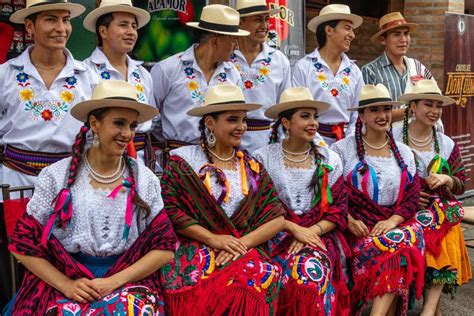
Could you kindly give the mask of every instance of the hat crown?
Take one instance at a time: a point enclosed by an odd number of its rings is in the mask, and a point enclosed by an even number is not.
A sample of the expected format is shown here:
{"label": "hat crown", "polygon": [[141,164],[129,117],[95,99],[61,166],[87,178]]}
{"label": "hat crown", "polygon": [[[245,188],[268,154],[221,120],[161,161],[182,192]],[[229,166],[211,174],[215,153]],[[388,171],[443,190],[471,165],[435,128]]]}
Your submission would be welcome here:
{"label": "hat crown", "polygon": [[204,7],[201,14],[200,20],[205,22],[217,24],[226,25],[238,26],[240,23],[240,17],[239,12],[235,10],[228,6],[218,4],[209,5]]}
{"label": "hat crown", "polygon": [[411,93],[414,94],[433,94],[442,95],[442,93],[436,82],[432,79],[422,79],[415,83],[415,85],[414,85]]}
{"label": "hat crown", "polygon": [[261,6],[267,6],[267,4],[265,0],[237,0],[236,5],[236,10],[240,10],[245,9],[250,7]]}
{"label": "hat crown", "polygon": [[391,12],[381,17],[379,21],[379,28],[383,28],[383,26],[389,23],[390,23],[397,21],[401,21],[403,25],[404,23],[405,25],[406,21],[402,14],[399,12]]}
{"label": "hat crown", "polygon": [[134,100],[138,102],[136,89],[134,85],[128,82],[116,80],[104,80],[95,87],[92,94],[91,100],[95,100],[115,98],[128,99]]}
{"label": "hat crown", "polygon": [[369,84],[363,86],[360,93],[359,102],[368,100],[377,99],[391,99],[390,93],[385,85],[381,84],[373,85]]}
{"label": "hat crown", "polygon": [[68,1],[66,0],[27,0],[26,3],[26,8],[27,8],[38,5],[45,4],[53,4],[64,3],[68,3]]}
{"label": "hat crown", "polygon": [[313,97],[309,89],[305,87],[290,87],[292,88],[288,88],[281,94],[280,99],[280,103],[290,102],[297,101],[314,101]]}
{"label": "hat crown", "polygon": [[245,103],[245,99],[242,90],[238,87],[233,85],[229,85],[223,84],[225,85],[217,85],[209,88],[207,92],[206,91],[204,106],[212,106],[213,104],[234,103],[236,102]]}
{"label": "hat crown", "polygon": [[351,14],[350,7],[346,5],[340,4],[329,4],[331,5],[327,5],[320,10],[319,16],[321,16],[331,14]]}
{"label": "hat crown", "polygon": [[131,0],[102,0],[99,5],[100,8],[103,7],[119,5],[123,5],[131,7],[133,7],[133,4]]}

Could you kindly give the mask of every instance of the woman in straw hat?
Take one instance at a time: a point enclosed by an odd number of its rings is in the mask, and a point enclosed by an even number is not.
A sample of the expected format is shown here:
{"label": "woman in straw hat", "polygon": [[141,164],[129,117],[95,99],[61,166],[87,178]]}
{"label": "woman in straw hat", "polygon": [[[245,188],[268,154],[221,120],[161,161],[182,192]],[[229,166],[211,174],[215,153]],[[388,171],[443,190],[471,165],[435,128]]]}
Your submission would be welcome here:
{"label": "woman in straw hat", "polygon": [[319,46],[315,50],[298,61],[293,68],[292,73],[293,86],[309,87],[314,99],[329,103],[332,106],[319,117],[319,132],[323,137],[325,142],[329,145],[347,135],[352,134],[357,120],[357,112],[352,113],[346,108],[356,106],[360,90],[364,84],[360,70],[354,61],[350,60],[346,54],[349,50],[351,42],[355,38],[354,29],[360,26],[363,21],[362,17],[352,14],[348,5],[330,4],[321,9],[318,16],[314,17],[308,24],[308,29],[315,33]]}
{"label": "woman in straw hat", "polygon": [[[314,140],[318,126],[317,116],[329,107],[328,103],[314,101],[309,89],[300,87],[287,88],[281,96],[279,103],[266,110],[265,114],[269,119],[276,120],[272,129],[271,144],[256,151],[254,155],[261,162],[272,178],[280,198],[287,212],[285,227],[286,233],[274,240],[275,246],[272,254],[283,266],[282,289],[280,293],[278,315],[348,315],[350,311],[349,294],[342,266],[345,257],[351,253],[342,233],[347,227],[347,193],[342,175],[342,163],[337,154],[325,147],[315,145]],[[280,125],[287,136],[281,143],[278,139]]]}
{"label": "woman in straw hat", "polygon": [[390,131],[392,107],[402,103],[392,101],[386,87],[382,84],[363,86],[360,96],[359,106],[349,110],[360,112],[355,135],[333,144],[331,148],[340,155],[349,192],[349,242],[352,252],[351,265],[353,284],[351,291],[351,301],[354,314],[360,315],[367,302],[373,300],[371,315],[394,315],[397,310],[399,314],[406,314],[410,289],[414,288],[416,296],[420,298],[423,285],[424,253],[422,227],[412,218],[416,212],[419,196],[419,181],[416,172],[414,156],[409,147],[394,140]]}
{"label": "woman in straw hat", "polygon": [[[412,92],[402,95],[400,99],[410,105],[406,112],[403,128],[399,128],[394,131],[395,137],[411,147],[417,158],[417,167],[421,180],[421,195],[416,219],[423,227],[426,246],[426,263],[424,305],[422,315],[440,315],[439,302],[442,290],[454,296],[457,287],[468,282],[472,277],[472,273],[466,247],[460,225],[464,213],[461,205],[454,196],[464,194],[467,179],[459,148],[457,144],[449,137],[436,131],[435,126],[442,116],[443,107],[455,103],[453,99],[443,96],[434,80],[420,80],[415,85]],[[414,113],[414,119],[408,124],[409,108]]]}
{"label": "woman in straw hat", "polygon": [[[150,14],[145,10],[133,6],[131,0],[102,0],[97,8],[93,10],[85,17],[83,24],[85,29],[97,34],[97,46],[90,56],[84,61],[87,65],[96,75],[99,80],[125,80],[135,85],[138,98],[140,102],[154,105],[155,101],[153,95],[153,84],[151,76],[143,66],[141,62],[134,60],[127,55],[133,50],[138,37],[137,30],[147,24],[150,19]],[[156,164],[155,153],[151,146],[150,132],[152,128],[152,119],[140,125],[135,133],[134,146],[140,157],[151,170],[155,171]],[[132,154],[130,149],[128,154]]]}
{"label": "woman in straw hat", "polygon": [[240,87],[229,85],[221,85],[209,88],[203,106],[188,111],[188,115],[200,117],[201,145],[187,146],[173,150],[163,176],[163,196],[166,209],[180,238],[181,244],[173,260],[162,269],[161,278],[166,303],[165,310],[171,315],[274,315],[277,303],[280,268],[271,261],[266,243],[282,229],[284,212],[270,178],[260,164],[239,148],[242,136],[246,129],[246,112],[260,108],[259,104],[246,104]]}
{"label": "woman in straw hat", "polygon": [[[157,115],[157,111],[154,107],[138,102],[134,85],[121,81],[105,81],[96,86],[91,100],[81,102],[74,107],[71,114],[80,121],[84,122],[72,148],[72,157],[64,159],[44,169],[40,174],[34,195],[29,203],[24,217],[19,220],[10,244],[9,248],[28,270],[13,307],[13,315],[62,315],[69,313],[85,315],[93,311],[98,314],[110,312],[126,313],[137,306],[151,314],[162,312],[161,292],[156,271],[171,258],[177,242],[171,224],[163,208],[159,181],[149,169],[128,156],[125,150],[129,141],[133,138],[137,125]],[[85,151],[86,135],[89,130],[100,138],[100,143],[95,143]]]}

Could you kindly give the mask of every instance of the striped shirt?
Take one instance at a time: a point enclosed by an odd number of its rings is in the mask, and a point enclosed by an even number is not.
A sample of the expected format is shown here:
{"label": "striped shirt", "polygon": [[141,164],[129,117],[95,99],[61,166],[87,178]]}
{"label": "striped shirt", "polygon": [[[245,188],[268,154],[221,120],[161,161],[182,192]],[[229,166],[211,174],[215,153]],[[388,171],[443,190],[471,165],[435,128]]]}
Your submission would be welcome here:
{"label": "striped shirt", "polygon": [[[407,81],[410,79],[413,85],[418,79],[431,79],[432,75],[428,69],[419,61],[412,58],[404,57],[405,69],[404,73],[400,74],[387,56],[385,52],[381,56],[368,63],[361,68],[362,73],[365,84],[371,84],[375,85],[381,83],[387,87],[393,100],[398,100],[399,97],[406,92]],[[412,74],[411,72],[417,72]]]}

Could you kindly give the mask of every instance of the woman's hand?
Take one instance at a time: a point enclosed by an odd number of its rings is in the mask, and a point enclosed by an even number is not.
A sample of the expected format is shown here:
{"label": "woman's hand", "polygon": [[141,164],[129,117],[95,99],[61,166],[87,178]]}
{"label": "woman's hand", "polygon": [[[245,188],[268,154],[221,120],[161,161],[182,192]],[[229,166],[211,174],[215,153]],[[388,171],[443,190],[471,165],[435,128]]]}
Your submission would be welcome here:
{"label": "woman's hand", "polygon": [[365,237],[369,235],[369,231],[367,227],[362,221],[358,220],[355,219],[350,216],[348,218],[348,229],[350,233],[357,237]]}
{"label": "woman's hand", "polygon": [[103,297],[111,293],[123,285],[122,284],[112,276],[110,277],[106,278],[98,278],[91,280],[91,284],[93,288],[97,290],[101,297]]}
{"label": "woman's hand", "polygon": [[429,199],[430,196],[431,195],[423,191],[420,191],[419,205],[419,209],[422,210],[424,210],[428,208],[431,203]]}
{"label": "woman's hand", "polygon": [[305,244],[301,242],[296,239],[293,239],[292,243],[291,243],[289,248],[288,249],[288,253],[291,254],[295,255],[300,251],[306,246]]}
{"label": "woman's hand", "polygon": [[232,261],[234,261],[239,258],[241,254],[239,253],[238,253],[235,255],[232,254],[224,250],[223,250],[219,252],[217,257],[216,260],[216,265],[218,266],[222,266]]}
{"label": "woman's hand", "polygon": [[100,299],[101,295],[94,286],[91,280],[84,278],[75,280],[71,280],[64,285],[64,289],[61,292],[68,298],[74,301],[81,303],[85,303],[89,302],[90,303],[96,301]]}
{"label": "woman's hand", "polygon": [[327,250],[324,244],[319,237],[316,232],[309,228],[304,227],[297,225],[295,225],[291,232],[297,241],[301,242],[299,243],[310,245],[314,247],[318,247],[324,250]]}
{"label": "woman's hand", "polygon": [[246,254],[247,248],[245,244],[239,239],[233,236],[229,235],[225,235],[213,234],[211,238],[209,238],[206,242],[207,245],[214,249],[225,251],[233,255],[233,256]]}
{"label": "woman's hand", "polygon": [[430,173],[430,174],[426,180],[426,181],[428,185],[431,190],[434,190],[443,185],[447,185],[448,187],[452,188],[453,184],[452,180],[450,176],[444,174],[440,174]]}
{"label": "woman's hand", "polygon": [[389,231],[397,226],[397,223],[391,219],[389,218],[390,219],[380,221],[378,222],[377,223],[373,228],[370,235],[372,236],[376,236],[387,233]]}

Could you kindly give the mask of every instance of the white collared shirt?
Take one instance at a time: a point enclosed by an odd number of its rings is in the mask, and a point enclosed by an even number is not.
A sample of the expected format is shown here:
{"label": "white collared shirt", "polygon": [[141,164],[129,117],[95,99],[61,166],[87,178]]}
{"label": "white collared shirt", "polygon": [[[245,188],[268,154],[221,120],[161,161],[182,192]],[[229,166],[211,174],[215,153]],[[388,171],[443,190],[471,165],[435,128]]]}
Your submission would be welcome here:
{"label": "white collared shirt", "polygon": [[198,128],[198,123],[200,118],[188,116],[186,113],[192,108],[199,107],[203,105],[206,92],[209,87],[222,84],[230,84],[241,86],[240,75],[231,62],[223,62],[219,64],[209,83],[207,81],[204,75],[196,61],[194,51],[197,45],[193,45],[184,52],[174,55],[158,63],[152,68],[151,73],[154,84],[154,93],[156,104],[160,111],[161,117],[161,123],[162,137],[167,140],[176,140],[196,144],[198,144],[200,135]]}
{"label": "white collared shirt", "polygon": [[[23,150],[52,153],[62,153],[70,151],[76,135],[83,123],[71,116],[70,111],[75,104],[90,98],[93,88],[97,83],[96,76],[89,70],[83,62],[74,60],[72,55],[66,48],[64,51],[67,57],[66,64],[52,84],[49,90],[45,87],[43,80],[31,62],[30,53],[33,47],[29,47],[26,51],[16,58],[10,60],[0,66],[0,91],[1,95],[0,104],[0,134],[3,144],[10,145]],[[35,184],[36,178],[13,170],[3,166],[3,183],[7,183],[12,186],[29,185]]]}
{"label": "white collared shirt", "polygon": [[[264,114],[265,110],[271,106],[279,102],[280,96],[285,89],[291,86],[291,80],[290,63],[284,54],[278,50],[270,47],[264,42],[262,50],[250,66],[244,56],[239,50],[235,51],[231,58],[231,61],[240,73],[242,82],[242,89],[247,103],[257,103],[263,105],[261,108],[250,112],[247,115],[249,119],[269,120]],[[270,130],[262,131],[249,131],[245,133],[242,142],[242,146],[250,152],[268,144]]]}
{"label": "white collared shirt", "polygon": [[[292,80],[293,86],[300,86],[309,88],[312,93],[314,100],[327,102],[331,105],[328,110],[320,114],[318,120],[320,123],[332,125],[342,123],[348,123],[349,126],[346,132],[346,136],[351,135],[354,131],[355,124],[358,116],[356,111],[350,112],[345,109],[358,106],[359,94],[364,84],[361,72],[355,62],[349,59],[345,53],[341,54],[342,60],[336,75],[333,75],[332,71],[327,64],[321,57],[318,48],[316,50],[299,60],[295,65],[292,72]],[[322,138],[330,145],[336,140],[324,137]]]}
{"label": "white collared shirt", "polygon": [[[135,85],[137,92],[138,99],[140,102],[155,106],[153,94],[153,82],[151,76],[147,70],[142,66],[143,62],[134,60],[127,55],[127,64],[128,72],[126,81]],[[99,81],[106,80],[125,80],[120,72],[118,71],[112,66],[107,57],[103,52],[101,48],[96,47],[91,56],[84,60],[88,68],[95,72]],[[152,119],[140,125],[137,130],[139,132],[146,132],[151,130],[152,126]]]}

